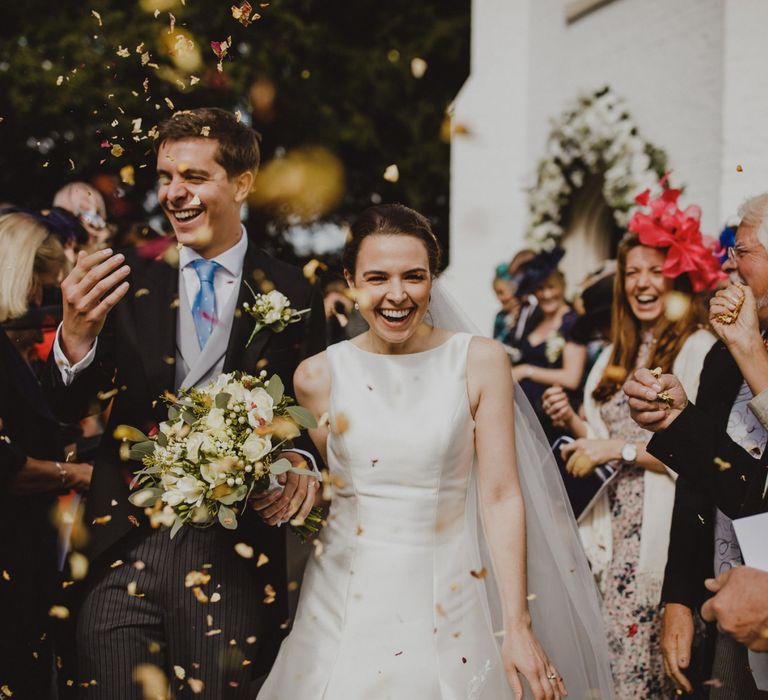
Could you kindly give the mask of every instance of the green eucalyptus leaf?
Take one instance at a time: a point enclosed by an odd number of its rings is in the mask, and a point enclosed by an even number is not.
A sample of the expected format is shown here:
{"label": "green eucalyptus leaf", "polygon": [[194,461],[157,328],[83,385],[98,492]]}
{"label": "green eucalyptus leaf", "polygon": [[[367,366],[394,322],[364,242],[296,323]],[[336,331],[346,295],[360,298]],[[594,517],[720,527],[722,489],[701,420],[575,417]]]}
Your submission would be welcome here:
{"label": "green eucalyptus leaf", "polygon": [[175,406],[170,406],[168,410],[168,416],[169,422],[173,423],[173,422],[177,421],[180,415],[180,409]]}
{"label": "green eucalyptus leaf", "polygon": [[193,411],[188,409],[184,409],[181,413],[181,418],[182,416],[183,421],[191,426],[195,423],[197,419]]}
{"label": "green eucalyptus leaf", "polygon": [[163,448],[166,448],[168,444],[168,439],[164,432],[158,431],[155,437],[155,442]]}
{"label": "green eucalyptus leaf", "polygon": [[269,380],[265,388],[268,393],[273,400],[274,404],[278,404],[282,397],[284,392],[284,384],[280,377],[275,374]]}
{"label": "green eucalyptus leaf", "polygon": [[131,493],[128,498],[129,502],[135,506],[142,508],[148,507],[152,505],[162,496],[163,490],[159,488],[152,487]]}
{"label": "green eucalyptus leaf", "polygon": [[232,530],[237,528],[237,519],[234,510],[225,505],[221,505],[218,512],[218,518],[220,523],[224,528]]}
{"label": "green eucalyptus leaf", "polygon": [[288,414],[301,428],[308,429],[317,428],[317,422],[313,414],[307,409],[301,406],[290,406],[286,409]]}
{"label": "green eucalyptus leaf", "polygon": [[281,458],[272,463],[270,467],[270,472],[274,475],[279,475],[287,472],[291,470],[292,466],[291,462],[287,459]]}
{"label": "green eucalyptus leaf", "polygon": [[235,489],[232,493],[217,499],[219,503],[226,505],[231,505],[242,501],[246,496],[248,492],[248,487],[244,484]]}
{"label": "green eucalyptus leaf", "polygon": [[177,516],[170,530],[170,538],[172,539],[178,532],[184,524],[182,520]]}
{"label": "green eucalyptus leaf", "polygon": [[224,392],[220,392],[215,398],[214,402],[216,408],[226,409],[231,398],[231,394]]}

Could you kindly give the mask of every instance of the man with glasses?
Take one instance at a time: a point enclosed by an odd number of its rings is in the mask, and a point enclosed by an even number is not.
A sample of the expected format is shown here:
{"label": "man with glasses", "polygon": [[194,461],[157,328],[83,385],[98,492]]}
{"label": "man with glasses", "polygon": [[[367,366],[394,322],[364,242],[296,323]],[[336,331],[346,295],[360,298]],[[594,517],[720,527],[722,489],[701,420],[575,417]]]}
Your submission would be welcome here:
{"label": "man with glasses", "polygon": [[[754,400],[768,385],[768,354],[759,331],[768,330],[768,193],[748,199],[739,210],[741,221],[723,267],[732,284],[717,293],[710,303],[710,322],[721,339],[705,358],[696,404],[690,403],[677,379],[671,375],[654,376],[648,369],[638,370],[625,387],[633,418],[642,426],[656,433],[647,450],[678,474],[667,567],[662,594],[665,612],[661,644],[667,671],[680,688],[690,693],[695,690],[688,677],[694,633],[693,613],[722,584],[703,584],[715,574],[722,583],[730,570],[744,563],[731,519],[768,510],[765,496],[768,431],[759,419],[761,411]],[[718,678],[720,683],[711,689],[709,698],[767,698],[768,694],[758,690],[751,672],[764,664],[766,657],[748,658],[746,647],[721,631],[717,637],[712,670],[702,669],[702,678]],[[720,599],[716,607],[704,605],[704,615],[727,619],[737,611],[724,609]],[[659,400],[664,391],[671,401]]]}

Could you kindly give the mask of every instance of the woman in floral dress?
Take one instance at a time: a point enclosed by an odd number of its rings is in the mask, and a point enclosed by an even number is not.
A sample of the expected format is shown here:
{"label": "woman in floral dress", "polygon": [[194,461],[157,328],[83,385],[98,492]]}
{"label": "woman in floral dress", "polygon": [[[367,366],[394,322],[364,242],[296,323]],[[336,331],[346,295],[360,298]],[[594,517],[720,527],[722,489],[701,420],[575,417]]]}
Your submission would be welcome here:
{"label": "woman in floral dress", "polygon": [[[689,396],[696,396],[703,359],[716,339],[699,325],[705,317],[700,299],[695,295],[717,282],[718,262],[702,241],[695,212],[678,210],[675,197],[667,194],[652,202],[652,216],[636,215],[630,224],[630,230],[619,246],[612,315],[612,342],[597,359],[585,384],[583,419],[576,415],[561,392],[548,391],[543,403],[553,421],[563,423],[578,440],[562,448],[567,470],[577,476],[586,476],[598,465],[609,463],[616,468],[616,474],[578,521],[583,543],[604,596],[603,614],[609,640],[616,695],[623,700],[675,697],[675,692],[664,671],[660,647],[661,617],[659,603],[668,544],[674,496],[674,479],[664,465],[645,451],[650,435],[631,420],[626,395],[620,390],[627,375],[639,367],[659,367],[680,377]],[[674,236],[687,221],[699,236],[680,240]],[[672,248],[695,254],[670,256]],[[695,266],[684,267],[679,260],[696,261]],[[656,209],[669,213],[663,219]]]}

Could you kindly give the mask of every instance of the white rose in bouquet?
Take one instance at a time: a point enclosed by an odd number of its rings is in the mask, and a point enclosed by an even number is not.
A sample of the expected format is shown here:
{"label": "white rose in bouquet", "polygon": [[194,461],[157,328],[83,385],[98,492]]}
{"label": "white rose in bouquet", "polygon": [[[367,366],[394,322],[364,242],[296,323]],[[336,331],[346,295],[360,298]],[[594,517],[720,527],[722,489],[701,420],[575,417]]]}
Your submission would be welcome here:
{"label": "white rose in bouquet", "polygon": [[241,451],[243,455],[249,463],[256,463],[272,450],[271,441],[269,437],[261,437],[254,432],[247,438],[241,446]]}
{"label": "white rose in bouquet", "polygon": [[248,423],[253,428],[261,427],[266,423],[271,423],[273,419],[273,415],[274,401],[267,391],[262,388],[258,387],[251,390],[248,395],[246,402],[248,409]]}
{"label": "white rose in bouquet", "polygon": [[216,430],[223,430],[225,427],[225,413],[223,408],[211,408],[207,415],[205,417],[205,424],[209,429]]}
{"label": "white rose in bouquet", "polygon": [[186,441],[187,449],[187,458],[194,462],[199,462],[201,457],[201,450],[203,453],[213,451],[214,445],[210,435],[200,432],[191,432],[187,437]]}
{"label": "white rose in bouquet", "polygon": [[165,491],[162,496],[162,500],[169,505],[173,507],[183,503],[196,506],[201,504],[207,490],[207,485],[191,475],[188,474],[177,479],[173,487]]}

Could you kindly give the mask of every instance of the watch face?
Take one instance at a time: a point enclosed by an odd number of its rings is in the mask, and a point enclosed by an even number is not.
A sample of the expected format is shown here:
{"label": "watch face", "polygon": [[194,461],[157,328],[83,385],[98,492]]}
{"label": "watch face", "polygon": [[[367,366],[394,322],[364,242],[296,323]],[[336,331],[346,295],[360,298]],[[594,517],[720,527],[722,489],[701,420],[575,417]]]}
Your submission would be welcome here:
{"label": "watch face", "polygon": [[621,456],[623,461],[628,462],[632,462],[636,461],[637,455],[637,449],[635,445],[631,444],[626,444],[622,449]]}

